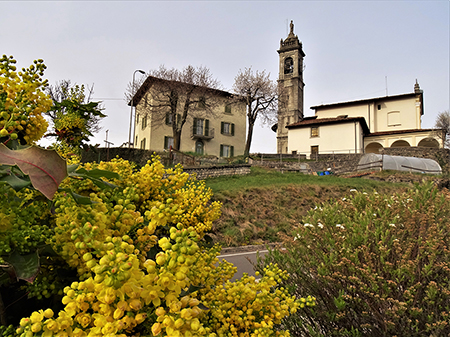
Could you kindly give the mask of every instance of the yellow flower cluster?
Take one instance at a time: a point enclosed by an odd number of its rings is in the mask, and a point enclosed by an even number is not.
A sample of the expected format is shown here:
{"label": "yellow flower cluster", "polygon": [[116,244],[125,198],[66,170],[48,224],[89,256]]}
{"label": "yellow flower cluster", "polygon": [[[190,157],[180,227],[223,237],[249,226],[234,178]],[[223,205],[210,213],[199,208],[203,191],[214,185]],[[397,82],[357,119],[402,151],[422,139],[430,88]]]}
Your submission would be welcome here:
{"label": "yellow flower cluster", "polygon": [[[60,193],[56,196],[54,206],[54,236],[49,242],[55,251],[77,272],[79,280],[64,288],[63,309],[56,318],[50,310],[34,312],[30,317],[22,320],[17,332],[21,336],[73,336],[77,337],[96,336],[132,336],[140,334],[147,336],[288,336],[274,327],[282,318],[305,304],[289,296],[286,290],[277,288],[277,283],[287,275],[275,266],[269,266],[260,280],[246,276],[236,282],[229,281],[237,269],[226,261],[219,262],[220,246],[202,250],[199,243],[211,222],[220,215],[219,204],[209,202],[211,194],[204,184],[188,177],[179,167],[166,171],[156,157],[138,172],[129,162],[118,160],[106,163],[84,165],[89,169],[106,169],[121,173],[123,179],[110,181],[119,187],[104,191],[88,180],[67,180],[63,187],[71,187],[74,192],[89,196],[93,203],[88,205],[77,204],[70,195]],[[314,300],[307,300],[308,306]]]}
{"label": "yellow flower cluster", "polygon": [[54,122],[54,126],[57,133],[65,133],[71,142],[72,143],[77,144],[81,141],[83,137],[82,132],[87,132],[86,125],[87,121],[74,114],[59,114]]}
{"label": "yellow flower cluster", "polygon": [[291,313],[295,313],[297,308],[301,307],[314,305],[314,299],[310,297],[306,299],[302,298],[298,302],[283,288],[277,288],[277,284],[288,277],[287,273],[281,270],[275,265],[271,264],[264,269],[263,275],[259,280],[245,274],[241,279],[235,282],[226,282],[223,286],[219,286],[202,293],[201,300],[211,309],[208,316],[208,324],[216,334],[212,336],[252,336],[256,337],[279,336],[290,336],[287,331],[277,331],[275,326],[281,323],[281,319]]}
{"label": "yellow flower cluster", "polygon": [[46,67],[42,60],[35,60],[33,65],[16,73],[15,61],[12,56],[8,57],[4,55],[0,60],[0,138],[11,139],[19,139],[27,143],[32,143],[40,139],[47,130],[48,124],[41,113],[48,111],[52,104],[52,100],[42,90],[48,82],[41,78]]}

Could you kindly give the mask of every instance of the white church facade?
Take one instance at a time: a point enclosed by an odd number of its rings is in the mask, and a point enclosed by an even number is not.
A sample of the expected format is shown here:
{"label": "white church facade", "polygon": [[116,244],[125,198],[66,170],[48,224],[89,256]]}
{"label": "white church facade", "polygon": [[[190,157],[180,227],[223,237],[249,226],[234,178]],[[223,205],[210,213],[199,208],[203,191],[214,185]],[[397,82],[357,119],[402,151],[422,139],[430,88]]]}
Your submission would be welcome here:
{"label": "white church facade", "polygon": [[[304,54],[301,43],[293,32],[293,25],[291,21],[291,31],[287,39],[281,42],[279,53],[280,57],[280,67],[279,84],[282,89],[280,102],[286,102],[279,107],[277,130],[277,153],[284,153],[305,154],[311,158],[318,154],[378,153],[382,148],[412,146],[439,148],[441,145],[432,129],[421,129],[421,118],[424,114],[423,93],[417,81],[414,86],[414,91],[410,93],[314,106],[310,108],[315,111],[315,115],[311,117],[303,117],[303,79],[301,71]],[[292,73],[286,72],[286,65],[294,54],[294,69]]]}

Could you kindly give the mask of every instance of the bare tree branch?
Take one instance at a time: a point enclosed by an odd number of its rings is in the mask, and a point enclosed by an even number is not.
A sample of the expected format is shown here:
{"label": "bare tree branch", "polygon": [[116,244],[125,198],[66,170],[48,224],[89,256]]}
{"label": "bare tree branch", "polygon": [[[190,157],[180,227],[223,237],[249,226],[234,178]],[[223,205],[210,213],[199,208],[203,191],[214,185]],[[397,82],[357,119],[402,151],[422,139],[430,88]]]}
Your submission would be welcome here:
{"label": "bare tree branch", "polygon": [[276,114],[278,106],[278,96],[277,87],[274,82],[270,79],[270,73],[266,74],[265,70],[253,72],[252,68],[245,68],[244,71],[240,70],[235,78],[233,89],[234,93],[241,97],[246,101],[247,109],[248,133],[244,153],[244,155],[248,156],[250,149],[252,140],[253,130],[256,120],[259,119],[262,124],[269,124],[276,121]]}
{"label": "bare tree branch", "polygon": [[435,133],[437,137],[441,140],[443,146],[449,149],[450,145],[450,115],[449,111],[442,111],[444,112],[439,112],[435,122]]}

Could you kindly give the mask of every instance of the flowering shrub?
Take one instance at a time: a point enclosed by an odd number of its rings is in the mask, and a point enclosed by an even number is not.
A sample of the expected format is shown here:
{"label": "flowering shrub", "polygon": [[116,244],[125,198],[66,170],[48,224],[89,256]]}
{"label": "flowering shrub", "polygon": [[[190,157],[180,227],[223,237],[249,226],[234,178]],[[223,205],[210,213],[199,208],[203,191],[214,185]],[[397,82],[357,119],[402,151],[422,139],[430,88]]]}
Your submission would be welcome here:
{"label": "flowering shrub", "polygon": [[286,242],[286,251],[272,251],[266,262],[276,262],[292,276],[280,283],[294,294],[309,293],[317,298],[317,305],[312,311],[287,318],[283,323],[293,336],[448,336],[450,332],[450,197],[448,190],[439,191],[429,183],[412,189],[406,193],[391,196],[361,193],[353,189],[352,196],[311,210],[303,221],[303,225],[291,242]]}
{"label": "flowering shrub", "polygon": [[[67,178],[60,187],[65,191],[69,189],[78,195],[89,196],[92,203],[80,204],[68,193],[60,192],[55,195],[52,209],[36,205],[36,216],[27,218],[30,224],[35,223],[37,218],[47,224],[45,228],[31,227],[30,237],[39,244],[31,245],[28,251],[34,251],[38,245],[49,244],[56,254],[46,256],[41,267],[41,272],[33,283],[22,285],[30,297],[60,299],[63,307],[59,312],[54,308],[41,309],[22,319],[16,333],[20,336],[132,336],[137,334],[163,336],[289,336],[288,332],[278,331],[281,318],[305,305],[276,285],[288,276],[275,265],[267,266],[258,282],[252,277],[245,276],[236,282],[229,281],[236,269],[227,262],[218,262],[219,247],[205,248],[202,244],[204,233],[210,230],[212,222],[220,215],[220,204],[210,201],[211,193],[203,183],[189,177],[180,167],[165,169],[156,157],[139,171],[129,162],[117,159],[107,163],[86,164],[85,168],[95,173],[106,169],[121,173],[122,179],[110,179],[115,188],[101,189],[91,180]],[[10,198],[38,193],[29,190],[18,192],[8,190]],[[12,251],[21,244],[11,236],[8,246]],[[6,218],[21,207],[20,203],[13,210],[0,215]],[[314,305],[314,300],[310,298],[301,300]]]}
{"label": "flowering shrub", "polygon": [[4,143],[16,139],[23,144],[30,144],[41,138],[47,130],[48,125],[41,113],[48,111],[52,103],[51,99],[42,91],[48,82],[41,77],[46,67],[41,59],[35,60],[33,65],[26,69],[24,68],[18,73],[15,65],[16,61],[12,56],[8,57],[4,54],[0,59],[0,143]]}
{"label": "flowering shrub", "polygon": [[[1,58],[0,107],[0,245],[0,333],[4,336],[62,336],[218,336],[289,336],[279,325],[283,317],[306,306],[314,306],[314,298],[297,299],[276,285],[288,276],[274,264],[265,268],[259,281],[247,276],[235,282],[229,282],[236,270],[229,262],[218,260],[220,246],[208,247],[204,237],[220,214],[220,203],[210,201],[211,193],[204,183],[192,178],[179,167],[166,170],[156,156],[138,171],[130,162],[118,159],[105,163],[67,166],[55,152],[34,147],[11,150],[18,141],[30,144],[44,134],[46,126],[40,113],[49,110],[51,102],[39,89],[47,83],[41,79],[44,66],[42,60],[17,75],[13,58]],[[55,124],[59,131],[73,124],[78,128],[82,125],[68,117]]]}

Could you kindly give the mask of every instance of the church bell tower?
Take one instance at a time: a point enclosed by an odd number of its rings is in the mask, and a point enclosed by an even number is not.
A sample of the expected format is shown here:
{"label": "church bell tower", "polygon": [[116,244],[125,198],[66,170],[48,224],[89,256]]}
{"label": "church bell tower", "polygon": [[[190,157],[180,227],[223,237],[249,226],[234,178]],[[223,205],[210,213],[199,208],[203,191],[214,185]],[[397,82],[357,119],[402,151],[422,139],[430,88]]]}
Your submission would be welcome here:
{"label": "church bell tower", "polygon": [[279,58],[279,76],[278,83],[280,91],[279,96],[278,118],[277,131],[277,153],[287,153],[288,149],[288,141],[286,125],[298,122],[303,119],[303,94],[304,90],[303,75],[303,58],[306,56],[302,49],[302,44],[294,33],[294,25],[292,20],[290,26],[290,32],[288,36],[285,40],[281,39],[280,44],[280,49],[278,50]]}

